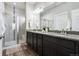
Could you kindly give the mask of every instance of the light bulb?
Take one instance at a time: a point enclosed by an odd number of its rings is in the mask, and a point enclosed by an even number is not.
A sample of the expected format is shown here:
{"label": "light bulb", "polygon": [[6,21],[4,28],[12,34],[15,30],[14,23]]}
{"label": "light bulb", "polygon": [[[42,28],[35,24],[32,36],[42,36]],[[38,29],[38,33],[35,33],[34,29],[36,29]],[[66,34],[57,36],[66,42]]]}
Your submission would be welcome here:
{"label": "light bulb", "polygon": [[13,4],[15,7],[16,3],[16,2],[14,2]]}

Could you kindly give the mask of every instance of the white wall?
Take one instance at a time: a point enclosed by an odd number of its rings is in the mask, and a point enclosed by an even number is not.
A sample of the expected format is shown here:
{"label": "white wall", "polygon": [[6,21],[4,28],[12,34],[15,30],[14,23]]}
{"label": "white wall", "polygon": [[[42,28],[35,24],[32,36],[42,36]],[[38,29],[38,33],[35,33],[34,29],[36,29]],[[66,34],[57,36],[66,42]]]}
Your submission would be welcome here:
{"label": "white wall", "polygon": [[[32,23],[33,17],[33,6],[28,3],[26,3],[26,29],[29,29],[29,25],[31,30],[32,28],[33,30],[32,26],[33,28],[32,24],[33,26],[33,21]],[[30,21],[30,25],[28,24]]]}
{"label": "white wall", "polygon": [[[0,37],[4,35],[1,34],[4,32],[3,25],[4,27],[4,16],[3,18],[4,10],[4,3],[0,2]],[[2,44],[4,39],[0,39],[0,51],[2,50],[2,48],[3,44]],[[0,53],[1,53],[1,52],[0,52]]]}

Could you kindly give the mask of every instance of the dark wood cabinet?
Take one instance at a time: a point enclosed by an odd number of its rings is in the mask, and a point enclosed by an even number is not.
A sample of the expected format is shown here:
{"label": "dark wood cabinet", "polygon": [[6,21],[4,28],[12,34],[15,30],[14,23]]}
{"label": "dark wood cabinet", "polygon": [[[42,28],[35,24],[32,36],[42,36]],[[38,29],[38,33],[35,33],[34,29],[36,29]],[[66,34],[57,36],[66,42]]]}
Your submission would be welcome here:
{"label": "dark wood cabinet", "polygon": [[37,52],[39,55],[40,56],[44,55],[43,54],[43,42],[42,35],[38,34],[37,37]]}
{"label": "dark wood cabinet", "polygon": [[79,55],[79,42],[71,40],[64,38],[52,36],[43,34],[35,33],[31,32],[27,32],[27,42],[30,47],[40,56],[72,56]]}
{"label": "dark wood cabinet", "polygon": [[76,45],[76,55],[79,56],[79,42],[77,42]]}
{"label": "dark wood cabinet", "polygon": [[33,44],[32,40],[33,42],[32,37],[32,33],[31,32],[27,32],[27,41],[26,41],[31,48]]}
{"label": "dark wood cabinet", "polygon": [[[64,39],[55,37],[48,36],[44,35],[46,36],[43,36],[43,55],[46,56],[68,56],[75,55],[75,52],[74,47],[75,49],[74,42],[73,41],[69,41],[68,39],[68,41]],[[69,46],[69,44],[70,44],[70,45]]]}
{"label": "dark wood cabinet", "polygon": [[37,34],[33,33],[32,38],[33,46],[32,47],[35,52],[37,52]]}
{"label": "dark wood cabinet", "polygon": [[75,44],[76,42],[75,41],[63,38],[55,38],[57,39],[57,43],[62,46],[71,50],[75,50],[74,47],[75,49]]}
{"label": "dark wood cabinet", "polygon": [[56,54],[56,48],[55,44],[52,44],[50,43],[46,40],[44,40],[43,43],[43,56],[55,56]]}
{"label": "dark wood cabinet", "polygon": [[[53,39],[51,40],[51,37],[45,35],[43,36],[43,56],[55,56],[56,55],[56,44],[52,43],[52,41]],[[53,41],[56,42],[56,40]],[[51,41],[50,41],[51,40]]]}
{"label": "dark wood cabinet", "polygon": [[61,45],[56,44],[56,56],[73,56],[74,55],[74,51],[61,46]]}

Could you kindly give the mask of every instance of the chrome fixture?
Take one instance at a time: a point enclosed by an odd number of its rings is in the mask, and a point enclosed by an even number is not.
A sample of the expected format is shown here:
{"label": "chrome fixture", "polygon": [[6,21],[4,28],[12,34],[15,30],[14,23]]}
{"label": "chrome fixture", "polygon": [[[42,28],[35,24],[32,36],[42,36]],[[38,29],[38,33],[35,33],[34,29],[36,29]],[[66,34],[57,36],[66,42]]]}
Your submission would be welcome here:
{"label": "chrome fixture", "polygon": [[[16,3],[14,1],[13,6],[13,22],[15,25],[15,9]],[[14,41],[15,39],[15,28],[14,30]]]}

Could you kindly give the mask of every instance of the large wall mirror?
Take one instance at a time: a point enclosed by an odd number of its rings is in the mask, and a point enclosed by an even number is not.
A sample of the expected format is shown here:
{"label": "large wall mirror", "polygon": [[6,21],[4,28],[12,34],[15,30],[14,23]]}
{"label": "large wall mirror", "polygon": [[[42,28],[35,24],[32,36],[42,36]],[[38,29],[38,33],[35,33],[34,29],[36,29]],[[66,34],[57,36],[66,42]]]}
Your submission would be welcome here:
{"label": "large wall mirror", "polygon": [[41,24],[42,29],[44,26],[49,27],[49,30],[56,30],[61,31],[62,30],[66,30],[70,31],[70,26],[71,28],[70,23],[71,23],[70,20],[68,13],[69,14],[68,12],[61,12],[63,13],[59,13],[52,15],[54,14],[44,15],[46,16],[42,17]]}
{"label": "large wall mirror", "polygon": [[54,30],[70,30],[70,25],[67,23],[69,23],[68,12],[61,12],[63,13],[56,14],[54,17]]}
{"label": "large wall mirror", "polygon": [[71,12],[72,24],[72,31],[79,31],[79,9],[75,9],[77,10],[72,10]]}
{"label": "large wall mirror", "polygon": [[[41,13],[41,27],[46,26],[50,27],[49,28],[49,30],[55,30],[60,31],[64,29],[65,31],[74,32],[78,32],[79,30],[79,5],[78,7],[79,3],[66,3],[59,5],[53,7],[55,8],[52,7],[49,9]],[[53,6],[53,5],[52,4],[52,6]],[[63,8],[63,9],[62,10],[62,8]],[[48,22],[49,22],[49,23],[48,24]]]}

